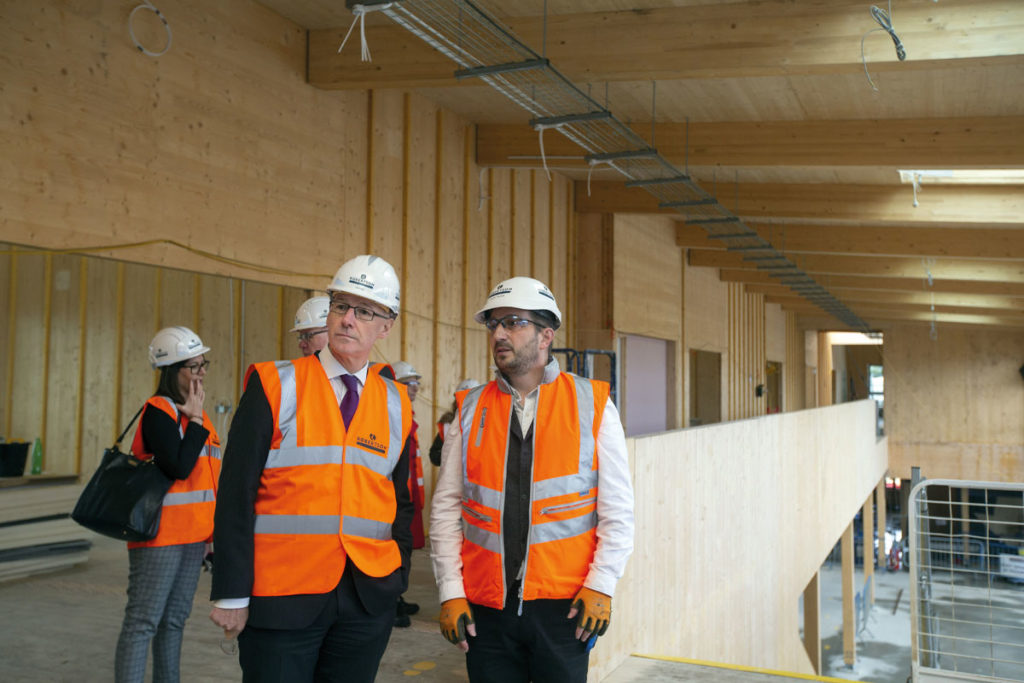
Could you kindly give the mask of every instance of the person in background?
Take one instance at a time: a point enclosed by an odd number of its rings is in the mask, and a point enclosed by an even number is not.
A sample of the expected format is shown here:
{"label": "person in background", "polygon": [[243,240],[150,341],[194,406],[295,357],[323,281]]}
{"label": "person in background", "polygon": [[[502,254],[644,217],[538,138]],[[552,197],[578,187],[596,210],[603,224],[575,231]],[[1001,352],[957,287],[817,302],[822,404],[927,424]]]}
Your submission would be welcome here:
{"label": "person in background", "polygon": [[207,542],[212,536],[216,495],[221,463],[220,441],[212,423],[203,406],[205,398],[204,381],[209,363],[205,356],[210,350],[192,330],[181,326],[164,328],[155,335],[149,347],[149,362],[161,372],[156,392],[145,404],[130,452],[142,460],[151,458],[172,483],[164,498],[158,535],[150,541],[128,543],[129,569],[128,601],[115,655],[115,680],[120,683],[144,681],[149,647],[152,642],[154,683],[175,682],[180,679],[180,657],[184,625],[190,613]]}
{"label": "person in background", "polygon": [[563,373],[549,352],[562,317],[552,292],[542,283],[529,277],[517,277],[498,283],[474,318],[487,327],[490,350],[497,369],[494,381],[457,394],[458,412],[445,437],[440,475],[433,499],[430,530],[434,569],[441,600],[440,627],[444,636],[466,653],[467,670],[471,683],[586,683],[590,647],[609,625],[613,592],[633,547],[633,496],[623,429],[607,383]]}
{"label": "person in background", "polygon": [[[434,438],[429,451],[429,457],[432,465],[436,466],[440,466],[441,462],[441,455],[445,432],[454,419],[458,409],[458,405],[457,400],[453,399],[452,407],[440,417],[437,423],[437,433]],[[468,378],[461,381],[457,386],[454,393],[470,389],[480,385],[480,382],[472,378]]]}
{"label": "person in background", "polygon": [[330,298],[326,296],[317,296],[306,300],[297,308],[294,319],[294,327],[289,331],[297,333],[297,340],[299,348],[303,356],[309,356],[324,348],[328,343],[327,328],[327,320],[330,303]]}
{"label": "person in background", "polygon": [[[415,419],[415,411],[413,411],[413,423],[409,473],[410,473],[409,487],[415,509],[411,525],[411,531],[413,539],[413,549],[422,549],[425,545],[422,511],[425,503],[425,495],[422,459],[419,451],[418,438],[418,425]],[[414,403],[419,390],[421,376],[408,361],[398,361],[391,366],[397,381],[405,386],[411,403]],[[403,597],[399,596],[396,611],[395,627],[411,627],[411,616],[419,611],[419,604],[405,601]]]}
{"label": "person in background", "polygon": [[375,343],[388,336],[400,311],[400,282],[391,265],[376,256],[362,255],[343,263],[326,289],[331,298],[326,347],[317,354],[288,361],[256,363],[247,374],[244,392],[231,425],[215,519],[215,558],[211,597],[215,602],[209,618],[230,638],[238,636],[239,660],[245,682],[373,681],[393,628],[398,596],[407,589],[412,545],[410,526],[413,513],[408,474],[413,411],[405,390],[368,362]]}

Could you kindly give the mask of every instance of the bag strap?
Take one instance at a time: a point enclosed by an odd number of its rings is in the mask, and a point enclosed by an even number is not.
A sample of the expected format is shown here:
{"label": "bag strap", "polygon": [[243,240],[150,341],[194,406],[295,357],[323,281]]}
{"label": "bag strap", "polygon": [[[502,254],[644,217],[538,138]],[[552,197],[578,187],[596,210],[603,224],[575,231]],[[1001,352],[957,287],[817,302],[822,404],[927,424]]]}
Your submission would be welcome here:
{"label": "bag strap", "polygon": [[146,407],[147,403],[143,403],[143,404],[124,430],[116,440],[114,444],[115,447],[119,446],[121,442],[127,433]]}

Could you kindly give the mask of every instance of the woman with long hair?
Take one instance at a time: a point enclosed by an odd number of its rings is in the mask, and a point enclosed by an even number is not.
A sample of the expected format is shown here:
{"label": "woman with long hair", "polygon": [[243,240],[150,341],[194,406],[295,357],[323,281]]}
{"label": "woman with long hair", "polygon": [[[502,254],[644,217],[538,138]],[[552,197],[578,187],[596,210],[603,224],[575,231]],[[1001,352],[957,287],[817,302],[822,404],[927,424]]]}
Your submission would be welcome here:
{"label": "woman with long hair", "polygon": [[150,541],[128,543],[129,571],[128,600],[115,658],[115,677],[117,682],[144,681],[148,651],[152,642],[154,683],[175,682],[180,679],[180,655],[184,625],[190,613],[207,541],[212,537],[215,501],[221,458],[219,438],[209,417],[203,409],[205,394],[203,382],[210,362],[204,356],[210,350],[190,328],[167,327],[158,332],[149,347],[149,361],[160,373],[157,391],[145,404],[130,452],[140,459],[153,458],[157,466],[173,482],[164,498],[158,535]]}

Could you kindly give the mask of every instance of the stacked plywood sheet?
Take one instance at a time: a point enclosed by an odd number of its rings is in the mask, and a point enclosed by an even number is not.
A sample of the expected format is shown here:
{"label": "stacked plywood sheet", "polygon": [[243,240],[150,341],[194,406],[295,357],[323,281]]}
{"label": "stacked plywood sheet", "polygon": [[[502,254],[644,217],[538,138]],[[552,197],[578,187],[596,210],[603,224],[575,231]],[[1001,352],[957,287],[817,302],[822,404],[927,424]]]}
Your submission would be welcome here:
{"label": "stacked plywood sheet", "polygon": [[25,477],[3,481],[0,490],[0,581],[63,568],[86,561],[93,534],[70,520],[70,514],[82,489],[75,477]]}

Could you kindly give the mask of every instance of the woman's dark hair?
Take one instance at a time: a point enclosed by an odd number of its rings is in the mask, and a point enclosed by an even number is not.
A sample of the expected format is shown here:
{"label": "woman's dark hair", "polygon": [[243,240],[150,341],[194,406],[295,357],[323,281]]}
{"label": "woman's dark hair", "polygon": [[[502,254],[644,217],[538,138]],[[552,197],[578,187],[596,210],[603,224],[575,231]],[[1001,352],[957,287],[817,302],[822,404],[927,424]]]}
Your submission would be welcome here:
{"label": "woman's dark hair", "polygon": [[185,403],[185,398],[181,393],[178,383],[178,373],[188,360],[162,367],[157,389],[154,395],[161,396],[166,396],[172,399],[175,403],[180,405]]}

